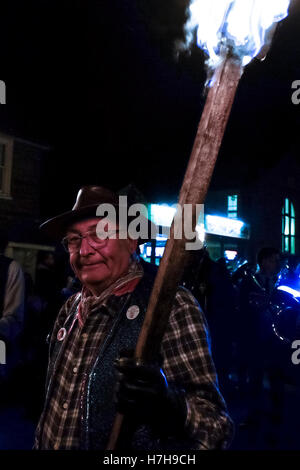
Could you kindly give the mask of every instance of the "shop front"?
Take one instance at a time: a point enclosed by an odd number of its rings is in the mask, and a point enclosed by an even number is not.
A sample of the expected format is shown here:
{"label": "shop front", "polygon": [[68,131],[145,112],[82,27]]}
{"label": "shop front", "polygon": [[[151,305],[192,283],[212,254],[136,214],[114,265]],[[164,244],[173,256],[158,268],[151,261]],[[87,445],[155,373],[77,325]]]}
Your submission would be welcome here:
{"label": "shop front", "polygon": [[[225,258],[229,264],[237,259],[246,259],[247,255],[248,241],[250,237],[250,227],[246,222],[218,215],[204,213],[200,214],[196,229],[200,240],[207,249],[211,258],[215,261],[221,258]],[[176,210],[175,205],[159,204],[148,204],[148,215],[153,222],[159,227],[159,233],[154,241],[140,245],[140,250],[142,258],[146,261],[158,265],[162,257],[167,240],[168,231],[171,225]]]}

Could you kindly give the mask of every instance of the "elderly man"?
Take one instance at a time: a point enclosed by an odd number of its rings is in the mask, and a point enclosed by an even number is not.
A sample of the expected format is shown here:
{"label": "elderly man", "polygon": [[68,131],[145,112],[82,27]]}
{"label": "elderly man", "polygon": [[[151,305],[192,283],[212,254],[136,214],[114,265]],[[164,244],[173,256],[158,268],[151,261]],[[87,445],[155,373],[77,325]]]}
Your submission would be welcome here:
{"label": "elderly man", "polygon": [[215,368],[211,357],[207,327],[203,314],[193,296],[185,288],[179,288],[175,297],[168,326],[163,339],[159,358],[155,358],[151,364],[137,363],[127,352],[134,349],[143,321],[155,274],[152,266],[142,262],[136,254],[139,241],[126,236],[127,227],[115,226],[114,236],[98,238],[96,210],[100,204],[111,204],[118,211],[119,198],[113,192],[101,187],[89,186],[79,190],[76,203],[72,210],[46,222],[41,226],[50,235],[63,237],[63,242],[69,253],[71,266],[82,284],[82,291],[68,299],[58,315],[50,341],[50,351],[45,404],[37,429],[35,443],[35,449],[106,449],[116,410],[125,413],[125,421],[118,443],[118,449],[135,450],[213,449],[226,447],[232,436],[232,423],[226,412],[226,406],[218,388]]}

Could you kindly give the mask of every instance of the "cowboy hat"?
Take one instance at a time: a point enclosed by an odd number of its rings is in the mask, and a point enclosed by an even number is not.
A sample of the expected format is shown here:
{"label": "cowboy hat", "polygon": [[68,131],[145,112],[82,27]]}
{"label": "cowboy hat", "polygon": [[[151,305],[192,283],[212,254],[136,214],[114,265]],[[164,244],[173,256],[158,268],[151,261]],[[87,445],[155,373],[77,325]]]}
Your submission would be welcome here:
{"label": "cowboy hat", "polygon": [[[49,219],[40,225],[40,228],[44,234],[51,238],[56,239],[62,238],[65,234],[68,227],[77,221],[90,217],[97,217],[96,212],[99,205],[104,204],[111,204],[116,210],[117,215],[121,207],[119,203],[119,196],[109,189],[99,186],[84,186],[78,192],[75,204],[71,210]],[[147,224],[149,236],[145,239],[139,238],[138,242],[143,243],[151,239],[151,236],[155,236],[157,232],[157,227],[147,218],[143,215],[141,215],[142,220]],[[134,218],[128,216],[128,223]],[[127,210],[129,207],[123,207]]]}

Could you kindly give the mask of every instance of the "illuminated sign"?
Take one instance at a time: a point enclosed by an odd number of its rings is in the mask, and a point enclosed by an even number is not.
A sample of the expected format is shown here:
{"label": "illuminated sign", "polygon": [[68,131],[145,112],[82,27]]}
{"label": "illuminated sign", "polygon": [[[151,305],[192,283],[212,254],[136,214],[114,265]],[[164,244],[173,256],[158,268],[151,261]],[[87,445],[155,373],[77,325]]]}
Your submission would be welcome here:
{"label": "illuminated sign", "polygon": [[172,223],[172,221],[176,212],[176,207],[171,206],[166,204],[151,204],[150,207],[150,217],[153,223],[154,223],[159,226],[170,227]]}
{"label": "illuminated sign", "polygon": [[224,236],[228,237],[249,239],[249,227],[242,221],[228,218],[219,216],[209,215],[205,215],[205,232],[211,234]]}
{"label": "illuminated sign", "polygon": [[[200,240],[204,241],[205,237],[205,233],[236,238],[249,239],[250,235],[249,230],[249,225],[240,220],[213,215],[206,215],[204,225],[201,223],[197,225],[196,229],[199,235]],[[150,210],[150,218],[157,226],[170,227],[172,223],[176,210],[175,205],[159,204],[151,204],[149,208]]]}

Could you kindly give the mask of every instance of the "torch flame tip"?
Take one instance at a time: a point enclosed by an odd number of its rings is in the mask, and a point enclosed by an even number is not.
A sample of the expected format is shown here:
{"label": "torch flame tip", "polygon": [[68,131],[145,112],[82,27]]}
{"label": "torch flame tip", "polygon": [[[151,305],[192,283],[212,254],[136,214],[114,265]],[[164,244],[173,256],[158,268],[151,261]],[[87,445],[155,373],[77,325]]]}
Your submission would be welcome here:
{"label": "torch flame tip", "polygon": [[290,0],[246,0],[211,0],[208,2],[204,0],[192,0],[189,9],[190,14],[189,19],[186,25],[186,45],[190,46],[196,36],[198,46],[202,48],[208,55],[207,64],[209,68],[215,69],[224,58],[223,46],[227,47],[226,56],[229,50],[231,55],[236,57],[241,61],[243,66],[247,65],[262,49],[265,44],[271,44],[270,34],[270,30],[274,32],[272,26],[280,21],[287,16]]}

